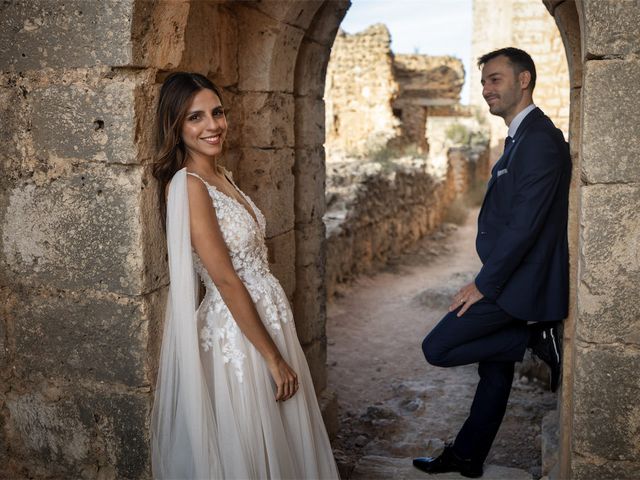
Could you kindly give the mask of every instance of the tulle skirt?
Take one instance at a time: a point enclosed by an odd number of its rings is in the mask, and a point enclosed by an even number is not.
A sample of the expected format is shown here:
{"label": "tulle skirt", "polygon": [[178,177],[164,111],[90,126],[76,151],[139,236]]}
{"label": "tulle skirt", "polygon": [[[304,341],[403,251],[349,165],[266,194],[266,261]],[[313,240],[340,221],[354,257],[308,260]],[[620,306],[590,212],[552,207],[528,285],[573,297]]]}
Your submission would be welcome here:
{"label": "tulle skirt", "polygon": [[[339,479],[333,455],[316,397],[307,362],[297,337],[290,309],[272,336],[284,358],[298,375],[299,389],[293,397],[283,402],[275,402],[275,385],[263,358],[251,343],[239,332],[231,340],[231,349],[228,338],[212,342],[206,352],[202,347],[200,353],[217,428],[219,460],[225,479]],[[225,318],[206,306],[206,300],[198,311],[198,322],[200,326],[207,324],[216,331],[225,331]],[[255,302],[259,315],[265,319],[269,302],[259,300]]]}

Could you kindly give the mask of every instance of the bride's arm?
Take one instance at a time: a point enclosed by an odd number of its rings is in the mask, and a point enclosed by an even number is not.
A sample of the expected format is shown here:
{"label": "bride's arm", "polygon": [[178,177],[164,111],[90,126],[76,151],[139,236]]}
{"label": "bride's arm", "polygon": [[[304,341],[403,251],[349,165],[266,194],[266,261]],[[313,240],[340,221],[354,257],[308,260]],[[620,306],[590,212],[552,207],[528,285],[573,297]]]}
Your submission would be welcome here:
{"label": "bride's arm", "polygon": [[256,308],[244,284],[235,271],[222,235],[214,208],[206,188],[202,182],[193,176],[188,176],[187,183],[189,206],[191,240],[194,248],[236,322],[243,333],[264,358],[277,386],[276,400],[286,400],[294,394],[297,388],[297,379],[296,374],[285,361],[258,315]]}

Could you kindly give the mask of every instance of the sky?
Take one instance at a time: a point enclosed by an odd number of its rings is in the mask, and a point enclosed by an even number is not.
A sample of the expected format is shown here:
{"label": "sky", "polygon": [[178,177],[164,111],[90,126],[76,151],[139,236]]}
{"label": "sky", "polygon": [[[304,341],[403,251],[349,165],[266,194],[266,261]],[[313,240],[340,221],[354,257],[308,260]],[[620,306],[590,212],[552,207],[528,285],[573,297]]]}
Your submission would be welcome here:
{"label": "sky", "polygon": [[431,55],[450,55],[460,58],[463,62],[466,74],[465,83],[461,93],[461,103],[468,104],[468,80],[471,58],[472,12],[472,0],[352,0],[352,4],[341,25],[342,29],[349,33],[356,33],[376,23],[384,23],[389,29],[392,39],[391,49],[395,53],[417,53]]}

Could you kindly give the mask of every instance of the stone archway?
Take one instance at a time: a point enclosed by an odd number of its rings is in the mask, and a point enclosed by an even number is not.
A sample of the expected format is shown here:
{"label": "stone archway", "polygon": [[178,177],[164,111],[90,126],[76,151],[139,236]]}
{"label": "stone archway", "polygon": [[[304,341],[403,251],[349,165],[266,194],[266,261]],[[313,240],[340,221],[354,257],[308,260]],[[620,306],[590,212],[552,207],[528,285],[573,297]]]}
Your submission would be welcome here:
{"label": "stone archway", "polygon": [[[326,383],[324,330],[322,192],[324,171],[322,95],[325,69],[333,37],[349,4],[348,0],[317,0],[306,2],[149,2],[138,0],[96,3],[73,0],[62,4],[34,0],[29,5],[6,1],[0,8],[0,105],[3,121],[0,127],[0,222],[2,226],[0,336],[0,473],[4,476],[63,476],[148,478],[148,420],[167,276],[159,219],[154,214],[155,190],[148,171],[151,157],[150,121],[160,81],[169,70],[188,69],[205,72],[224,88],[233,128],[226,162],[270,219],[269,242],[272,265],[294,305],[298,327],[319,391]],[[640,469],[638,383],[640,363],[637,310],[627,299],[639,299],[640,181],[636,84],[640,7],[636,0],[544,0],[564,39],[571,74],[571,139],[574,168],[571,202],[572,310],[565,329],[565,372],[560,403],[560,440],[559,478],[634,478]]]}
{"label": "stone archway", "polygon": [[640,133],[640,124],[633,112],[639,107],[634,85],[639,71],[634,52],[638,50],[638,24],[640,5],[636,2],[544,1],[555,19],[564,41],[570,69],[571,89],[571,111],[570,130],[572,157],[574,161],[570,214],[570,245],[572,257],[572,284],[570,315],[565,327],[564,344],[564,377],[560,402],[560,456],[557,472],[560,478],[633,478],[640,469],[639,426],[636,400],[640,391],[638,368],[640,364],[637,314],[629,307],[628,299],[638,299],[640,217],[637,213],[640,196],[637,142],[628,143]]}

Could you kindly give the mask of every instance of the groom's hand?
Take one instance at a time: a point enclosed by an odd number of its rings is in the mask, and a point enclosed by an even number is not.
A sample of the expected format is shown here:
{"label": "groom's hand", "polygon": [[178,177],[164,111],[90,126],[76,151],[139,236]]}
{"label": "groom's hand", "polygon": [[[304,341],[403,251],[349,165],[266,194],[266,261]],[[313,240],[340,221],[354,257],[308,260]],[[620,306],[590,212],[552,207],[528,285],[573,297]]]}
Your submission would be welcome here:
{"label": "groom's hand", "polygon": [[460,307],[461,307],[456,317],[461,317],[468,309],[472,305],[484,297],[483,295],[478,289],[473,281],[462,288],[454,295],[453,302],[449,307],[450,312]]}

